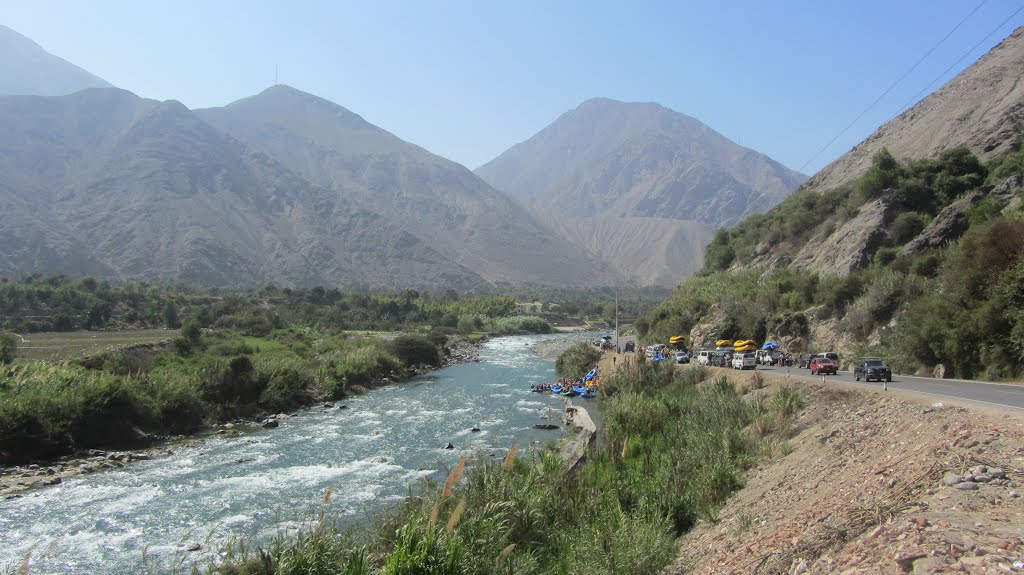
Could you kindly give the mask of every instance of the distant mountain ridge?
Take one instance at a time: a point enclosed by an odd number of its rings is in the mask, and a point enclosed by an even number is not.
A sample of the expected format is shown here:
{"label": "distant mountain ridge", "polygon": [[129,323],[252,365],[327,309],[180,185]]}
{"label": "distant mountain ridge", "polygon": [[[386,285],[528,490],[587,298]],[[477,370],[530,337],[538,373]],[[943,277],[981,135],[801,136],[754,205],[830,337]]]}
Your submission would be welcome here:
{"label": "distant mountain ridge", "polygon": [[714,228],[776,204],[796,176],[761,155],[735,145],[696,120],[654,104],[627,104],[605,99],[589,100],[528,141],[480,169],[506,184],[513,199],[462,166],[402,140],[335,103],[286,86],[276,86],[223,107],[192,111],[175,101],[159,102],[136,97],[52,55],[12,30],[0,26],[0,47],[7,58],[0,63],[0,195],[0,276],[37,271],[229,286],[326,284],[355,288],[494,290],[522,283],[565,287],[624,284],[670,285],[697,270]]}
{"label": "distant mountain ridge", "polygon": [[[737,145],[695,119],[653,103],[627,103],[596,97],[567,112],[528,140],[513,147],[475,171],[481,178],[556,221],[574,220],[593,232],[587,241],[591,249],[607,255],[616,269],[640,282],[671,285],[700,268],[703,248],[717,227],[733,225],[749,214],[766,211],[778,203],[807,178],[759,153]],[[697,246],[658,240],[666,237],[685,238]],[[574,232],[569,239],[579,239],[579,225],[567,224]]]}
{"label": "distant mountain ridge", "polygon": [[591,282],[610,283],[615,276],[598,260],[572,244],[564,241],[534,216],[482,181],[465,167],[435,155],[369,123],[339,105],[286,86],[274,86],[257,95],[222,107],[195,111],[197,115],[248,146],[280,161],[284,166],[309,181],[396,222],[446,257],[480,273],[488,282],[581,285]]}
{"label": "distant mountain ridge", "polygon": [[[614,274],[583,250],[561,240],[550,229],[464,168],[396,138],[337,105],[290,88],[276,87],[236,107],[192,112],[178,102],[146,100],[119,89],[89,89],[62,97],[0,96],[0,174],[0,207],[6,214],[0,221],[0,276],[26,272],[83,273],[112,278],[173,281],[216,286],[293,285],[331,285],[355,289],[396,289],[407,287],[430,290],[495,291],[499,286],[529,283],[562,286],[613,283]],[[259,132],[252,147],[246,141],[249,129]],[[232,133],[229,127],[236,121],[245,128]]]}
{"label": "distant mountain ridge", "polygon": [[70,94],[87,88],[104,87],[113,87],[108,82],[62,59],[47,52],[32,40],[0,24],[0,96],[9,95],[24,95],[57,96]]}
{"label": "distant mountain ridge", "polygon": [[190,282],[203,285],[248,286],[270,283],[306,285],[379,286],[397,283],[439,288],[451,284],[465,286],[482,281],[479,275],[451,263],[392,223],[306,182],[264,155],[252,152],[204,122],[179,103],[149,101],[117,89],[93,89],[58,98],[0,97],[0,121],[15,138],[0,140],[0,172],[12,176],[0,199],[9,211],[0,223],[6,275],[20,271],[66,272],[74,270],[106,277]]}

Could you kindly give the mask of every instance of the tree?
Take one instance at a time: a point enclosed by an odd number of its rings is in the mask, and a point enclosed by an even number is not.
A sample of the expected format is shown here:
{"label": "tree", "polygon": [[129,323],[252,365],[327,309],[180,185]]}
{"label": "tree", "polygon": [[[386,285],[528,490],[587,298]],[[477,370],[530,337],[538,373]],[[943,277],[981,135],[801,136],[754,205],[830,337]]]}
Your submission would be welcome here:
{"label": "tree", "polygon": [[5,331],[6,332],[0,332],[0,364],[7,364],[13,362],[16,353],[18,341],[17,336],[13,333]]}
{"label": "tree", "polygon": [[168,299],[164,307],[162,315],[165,324],[168,329],[176,329],[181,326],[181,323],[178,314],[177,307],[173,300]]}
{"label": "tree", "polygon": [[181,335],[190,345],[195,345],[199,342],[201,334],[201,327],[200,322],[194,318],[187,322],[182,330]]}
{"label": "tree", "polygon": [[392,342],[393,353],[408,367],[414,367],[419,365],[438,366],[442,362],[438,347],[427,337],[419,334],[404,334],[395,338]]}

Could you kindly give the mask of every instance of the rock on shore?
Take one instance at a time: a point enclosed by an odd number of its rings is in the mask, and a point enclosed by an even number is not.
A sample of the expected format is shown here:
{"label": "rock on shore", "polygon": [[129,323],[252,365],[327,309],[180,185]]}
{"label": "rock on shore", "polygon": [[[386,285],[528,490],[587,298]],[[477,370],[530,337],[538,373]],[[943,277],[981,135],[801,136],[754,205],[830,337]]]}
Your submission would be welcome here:
{"label": "rock on shore", "polygon": [[547,340],[543,340],[535,343],[531,346],[532,351],[542,358],[553,361],[557,359],[560,354],[569,348],[579,343],[589,343],[593,337],[591,335],[577,334],[571,337]]}

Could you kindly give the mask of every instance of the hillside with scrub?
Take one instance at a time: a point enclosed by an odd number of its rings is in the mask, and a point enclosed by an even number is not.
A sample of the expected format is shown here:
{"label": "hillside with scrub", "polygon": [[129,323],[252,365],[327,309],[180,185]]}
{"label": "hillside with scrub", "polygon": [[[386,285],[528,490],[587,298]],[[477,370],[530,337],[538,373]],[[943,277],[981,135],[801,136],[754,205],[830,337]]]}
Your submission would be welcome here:
{"label": "hillside with scrub", "polygon": [[886,357],[900,373],[941,371],[944,375],[968,378],[1007,379],[1019,377],[1024,367],[1024,221],[1021,207],[1024,176],[1024,151],[1014,150],[983,164],[967,148],[952,148],[931,159],[901,162],[884,149],[876,155],[868,172],[851,184],[824,191],[802,188],[769,213],[753,216],[734,228],[719,230],[707,249],[705,266],[637,324],[641,336],[650,341],[666,341],[672,334],[689,334],[695,346],[719,338],[752,338],[759,341],[775,340],[791,351],[835,349],[848,358],[866,355]]}
{"label": "hillside with scrub", "polygon": [[724,339],[776,340],[790,353],[835,351],[848,361],[866,355],[885,357],[897,372],[1003,380],[1018,378],[1024,370],[1024,293],[1022,289],[1024,230],[1021,211],[1024,155],[1020,148],[1024,97],[1019,80],[1024,69],[1024,31],[1022,27],[931,95],[906,110],[819,172],[769,213],[752,215],[735,227],[719,229],[706,249],[704,267],[636,325],[643,340],[665,343],[670,336],[686,334],[694,347]]}

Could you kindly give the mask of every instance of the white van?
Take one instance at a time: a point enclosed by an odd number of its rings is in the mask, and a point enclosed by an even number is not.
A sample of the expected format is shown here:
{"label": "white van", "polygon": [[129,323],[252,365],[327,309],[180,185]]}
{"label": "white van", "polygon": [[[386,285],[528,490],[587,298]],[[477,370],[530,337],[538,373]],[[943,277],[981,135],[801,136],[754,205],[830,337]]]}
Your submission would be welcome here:
{"label": "white van", "polygon": [[697,365],[702,365],[707,366],[711,364],[711,357],[713,352],[708,350],[699,350],[696,354],[693,360]]}
{"label": "white van", "polygon": [[743,353],[737,353],[733,355],[732,364],[733,369],[739,369],[743,370],[752,369],[756,369],[756,361],[754,352],[745,352]]}

